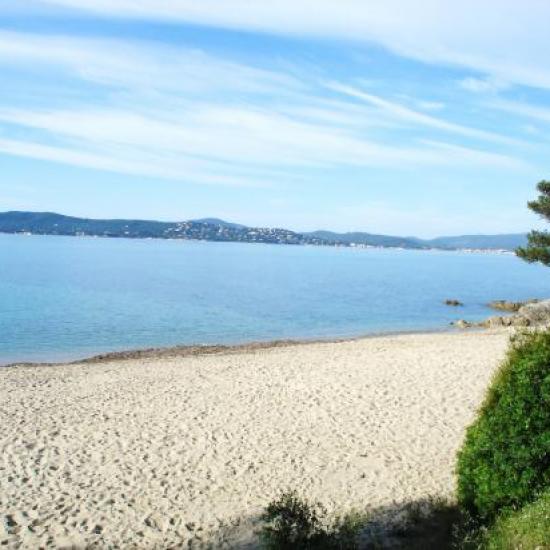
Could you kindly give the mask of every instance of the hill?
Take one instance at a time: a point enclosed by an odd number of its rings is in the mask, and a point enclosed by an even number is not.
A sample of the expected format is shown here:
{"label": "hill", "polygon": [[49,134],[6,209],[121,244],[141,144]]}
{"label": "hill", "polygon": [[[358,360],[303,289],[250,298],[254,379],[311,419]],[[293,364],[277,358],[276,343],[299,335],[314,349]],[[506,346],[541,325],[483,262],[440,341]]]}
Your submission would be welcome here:
{"label": "hill", "polygon": [[470,235],[443,237],[427,240],[410,237],[391,236],[361,232],[338,233],[322,230],[312,232],[300,233],[281,228],[261,228],[249,227],[215,218],[207,218],[177,222],[165,222],[145,220],[104,219],[106,220],[73,217],[49,212],[32,212],[13,211],[0,213],[0,233],[24,233],[48,235],[118,237],[133,238],[195,239],[201,240],[235,242],[256,242],[278,244],[342,246],[367,246],[418,249],[434,248],[443,249],[465,249],[512,250],[526,243],[526,234],[484,235]]}
{"label": "hill", "polygon": [[419,240],[412,238],[398,237],[383,235],[358,232],[338,233],[322,230],[304,234],[317,237],[321,239],[348,244],[352,243],[371,246],[392,247],[415,248],[422,248],[423,246]]}
{"label": "hill", "polygon": [[139,220],[122,220],[118,219],[102,220],[72,217],[48,212],[25,212],[13,211],[0,214],[0,233],[24,233],[45,235],[88,236],[136,238],[187,239],[233,242],[255,242],[277,244],[302,244],[325,245],[335,244],[318,238],[305,236],[289,230],[276,228],[252,228],[215,219],[210,219],[176,222],[166,222]]}
{"label": "hill", "polygon": [[503,234],[501,235],[468,235],[449,237],[440,237],[435,239],[420,241],[425,245],[437,248],[449,248],[454,249],[458,248],[462,249],[466,248],[481,249],[499,249],[512,250],[527,244],[527,238],[526,234]]}
{"label": "hill", "polygon": [[422,239],[414,237],[406,237],[392,236],[359,232],[338,233],[321,230],[305,234],[332,241],[350,244],[354,243],[363,245],[387,247],[397,247],[419,249],[433,248],[454,250],[459,249],[504,250],[513,250],[528,243],[526,234],[477,235],[469,235],[438,237],[433,239]]}

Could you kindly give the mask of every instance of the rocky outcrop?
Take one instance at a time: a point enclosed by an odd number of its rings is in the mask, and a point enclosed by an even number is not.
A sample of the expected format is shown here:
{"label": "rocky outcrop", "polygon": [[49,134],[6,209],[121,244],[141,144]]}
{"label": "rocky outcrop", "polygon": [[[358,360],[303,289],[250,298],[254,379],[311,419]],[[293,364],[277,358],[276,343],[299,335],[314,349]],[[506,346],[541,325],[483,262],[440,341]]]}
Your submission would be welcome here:
{"label": "rocky outcrop", "polygon": [[448,306],[455,307],[463,306],[464,304],[458,300],[454,299],[448,299],[446,300],[445,300],[444,304]]}
{"label": "rocky outcrop", "polygon": [[529,321],[531,325],[550,325],[550,300],[546,300],[542,301],[539,301],[527,303],[526,305],[522,306],[518,312],[518,316],[523,318]]}
{"label": "rocky outcrop", "polygon": [[481,322],[480,325],[481,326],[489,328],[496,328],[500,327],[511,326],[512,318],[508,317],[495,316],[491,317],[485,321]]}
{"label": "rocky outcrop", "polygon": [[491,308],[497,310],[516,313],[523,307],[530,304],[538,303],[539,300],[535,299],[531,300],[520,302],[500,300],[493,301],[486,305]]}
{"label": "rocky outcrop", "polygon": [[479,326],[488,328],[509,327],[511,326],[516,327],[526,327],[531,326],[530,320],[519,315],[514,316],[500,317],[498,316],[490,318],[478,324]]}
{"label": "rocky outcrop", "polygon": [[[514,315],[502,316],[494,316],[480,322],[472,322],[462,319],[457,321],[452,324],[458,328],[464,329],[471,328],[492,328],[515,327],[519,328],[526,327],[550,327],[550,300],[532,300],[528,302],[509,302],[501,301],[492,303],[505,304],[505,306],[495,308],[507,311],[513,311]],[[515,309],[506,309],[513,307]],[[518,303],[519,307],[515,308]]]}
{"label": "rocky outcrop", "polygon": [[475,324],[477,323],[472,323],[467,321],[463,319],[457,321],[452,323],[452,324],[458,328],[463,329],[471,328],[477,325]]}

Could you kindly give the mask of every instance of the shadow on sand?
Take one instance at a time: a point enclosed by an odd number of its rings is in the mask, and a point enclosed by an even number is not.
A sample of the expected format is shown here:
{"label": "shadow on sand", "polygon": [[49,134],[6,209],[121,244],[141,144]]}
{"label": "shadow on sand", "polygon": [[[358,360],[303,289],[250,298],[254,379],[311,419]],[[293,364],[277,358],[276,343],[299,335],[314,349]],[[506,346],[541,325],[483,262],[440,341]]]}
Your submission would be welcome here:
{"label": "shadow on sand", "polygon": [[[357,540],[356,548],[364,550],[432,550],[449,550],[453,548],[453,533],[460,520],[460,513],[455,504],[431,498],[427,498],[415,501],[407,502],[366,510],[364,523]],[[177,548],[190,548],[198,550],[209,549],[255,550],[262,548],[258,534],[262,526],[259,517],[243,518],[232,526],[224,528],[199,540],[189,542]],[[313,546],[307,547],[292,547],[296,550],[314,550]],[[345,550],[344,546],[335,548]]]}

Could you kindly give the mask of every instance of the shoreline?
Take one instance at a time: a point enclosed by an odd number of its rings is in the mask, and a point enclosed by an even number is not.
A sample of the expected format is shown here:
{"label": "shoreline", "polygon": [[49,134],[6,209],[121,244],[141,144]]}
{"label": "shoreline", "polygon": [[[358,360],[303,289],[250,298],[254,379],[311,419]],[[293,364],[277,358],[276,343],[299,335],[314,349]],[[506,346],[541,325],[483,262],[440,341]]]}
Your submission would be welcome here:
{"label": "shoreline", "polygon": [[139,237],[97,235],[79,235],[47,233],[17,232],[6,232],[0,231],[0,235],[14,235],[26,237],[58,237],[88,239],[110,239],[134,241],[168,241],[202,243],[245,244],[277,246],[313,247],[338,248],[360,250],[390,250],[405,251],[428,252],[451,252],[469,254],[494,254],[498,255],[507,254],[514,255],[516,251],[504,248],[456,248],[434,247],[419,247],[387,246],[382,245],[350,244],[343,243],[335,244],[291,243],[284,243],[253,241],[225,240],[217,240],[186,238]]}
{"label": "shoreline", "polygon": [[[239,354],[252,353],[279,348],[319,344],[335,344],[382,338],[389,338],[401,336],[419,336],[437,334],[464,334],[465,330],[452,326],[442,328],[411,330],[395,330],[365,333],[355,336],[331,337],[322,338],[316,337],[308,338],[261,340],[230,344],[195,344],[128,349],[117,351],[108,351],[86,356],[80,359],[72,359],[56,361],[14,361],[4,364],[0,364],[0,369],[23,367],[30,368],[78,365],[102,364],[119,361],[172,359],[203,356]],[[478,327],[470,327],[467,332],[471,333],[488,332],[490,328]]]}

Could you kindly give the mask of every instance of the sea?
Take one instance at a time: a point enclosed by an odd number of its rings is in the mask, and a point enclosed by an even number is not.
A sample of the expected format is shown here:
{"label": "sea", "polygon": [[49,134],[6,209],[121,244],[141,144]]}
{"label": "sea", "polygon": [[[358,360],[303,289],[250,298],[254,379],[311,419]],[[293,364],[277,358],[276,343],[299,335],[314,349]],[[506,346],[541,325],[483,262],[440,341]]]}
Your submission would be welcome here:
{"label": "sea", "polygon": [[[495,299],[518,300],[550,297],[550,269],[525,263],[510,253],[471,253],[458,251],[379,249],[228,243],[174,240],[149,240],[0,234],[0,366],[15,362],[50,362],[74,360],[105,352],[182,345],[234,344],[285,339],[332,339],[399,332],[448,330],[456,319],[479,320],[494,314],[486,304]],[[444,305],[446,299],[459,299],[465,306],[456,308]]]}

